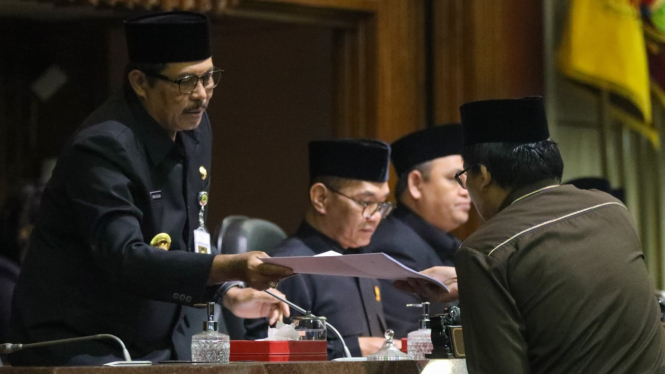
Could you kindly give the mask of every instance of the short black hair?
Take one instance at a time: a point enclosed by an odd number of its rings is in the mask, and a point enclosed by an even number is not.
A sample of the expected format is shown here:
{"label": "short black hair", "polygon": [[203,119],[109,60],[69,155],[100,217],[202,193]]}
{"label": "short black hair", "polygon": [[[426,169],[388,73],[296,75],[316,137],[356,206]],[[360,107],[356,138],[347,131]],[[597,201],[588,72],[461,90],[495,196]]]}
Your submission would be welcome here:
{"label": "short black hair", "polygon": [[431,174],[432,164],[432,160],[431,160],[415,165],[415,166],[399,175],[397,182],[395,186],[394,197],[397,202],[401,202],[401,197],[404,192],[408,189],[408,178],[409,174],[413,171],[419,171],[423,177],[426,182],[429,180]]}
{"label": "short black hair", "polygon": [[[134,70],[138,70],[147,73],[156,74],[160,74],[166,67],[168,63],[140,63],[130,62],[126,65],[124,74],[125,80],[125,85],[129,88],[128,74]],[[148,76],[147,77],[148,84],[152,87],[156,79],[156,78]]]}
{"label": "short black hair", "polygon": [[473,167],[483,164],[500,187],[507,189],[514,189],[548,179],[560,182],[563,171],[563,161],[556,143],[550,139],[532,143],[481,143],[465,146],[462,152],[465,167]]}

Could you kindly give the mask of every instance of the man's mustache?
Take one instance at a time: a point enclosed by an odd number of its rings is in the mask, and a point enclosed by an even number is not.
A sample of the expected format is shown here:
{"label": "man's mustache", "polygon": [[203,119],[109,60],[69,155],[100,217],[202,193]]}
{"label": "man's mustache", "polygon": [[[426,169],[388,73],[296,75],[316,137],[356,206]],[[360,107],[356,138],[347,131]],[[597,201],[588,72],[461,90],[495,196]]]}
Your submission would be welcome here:
{"label": "man's mustache", "polygon": [[207,104],[205,103],[201,103],[189,108],[187,108],[183,111],[188,112],[201,110],[206,110],[207,108]]}

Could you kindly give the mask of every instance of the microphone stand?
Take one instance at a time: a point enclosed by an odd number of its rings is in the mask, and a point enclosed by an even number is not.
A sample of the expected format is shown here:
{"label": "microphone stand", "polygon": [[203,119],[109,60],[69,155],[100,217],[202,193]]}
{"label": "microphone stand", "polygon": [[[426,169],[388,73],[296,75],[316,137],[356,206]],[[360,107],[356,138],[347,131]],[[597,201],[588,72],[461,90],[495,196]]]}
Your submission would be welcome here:
{"label": "microphone stand", "polygon": [[[327,328],[331,330],[341,342],[343,346],[344,353],[347,358],[353,358],[341,335],[331,324],[326,321],[325,323]],[[269,290],[265,290],[265,292],[288,305],[304,315],[307,315],[307,311],[295,304],[277,295]],[[317,316],[311,315],[315,318]]]}
{"label": "microphone stand", "polygon": [[109,334],[98,334],[95,335],[73,338],[54,340],[42,342],[25,344],[20,344],[8,343],[0,344],[0,354],[8,354],[28,348],[32,348],[69,343],[94,340],[106,339],[110,339],[114,340],[120,344],[125,361],[118,361],[105,364],[107,366],[145,366],[152,365],[152,362],[148,361],[132,361],[130,356],[123,342],[116,336]]}

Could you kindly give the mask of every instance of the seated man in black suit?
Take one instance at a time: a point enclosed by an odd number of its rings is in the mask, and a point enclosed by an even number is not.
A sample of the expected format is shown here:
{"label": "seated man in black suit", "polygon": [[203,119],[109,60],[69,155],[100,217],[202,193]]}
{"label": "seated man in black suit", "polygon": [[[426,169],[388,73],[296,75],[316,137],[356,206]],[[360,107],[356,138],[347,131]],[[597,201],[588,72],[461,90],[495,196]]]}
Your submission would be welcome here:
{"label": "seated man in black suit", "polygon": [[[363,250],[367,252],[384,252],[417,272],[435,266],[453,266],[453,258],[461,242],[449,232],[467,222],[470,203],[468,192],[459,186],[455,179],[455,173],[463,169],[462,159],[460,155],[463,143],[461,125],[457,124],[450,124],[428,128],[408,135],[391,144],[392,151],[391,158],[399,178],[395,190],[395,197],[398,202],[396,210],[380,224],[368,247]],[[381,280],[385,319],[397,338],[404,337],[410,332],[419,328],[418,321],[421,315],[420,308],[407,308],[405,304],[418,303],[422,300],[417,296],[394,288],[389,280]]]}
{"label": "seated man in black suit", "polygon": [[[388,176],[390,147],[383,142],[368,140],[332,140],[311,142],[309,146],[310,173],[309,204],[303,223],[294,235],[269,252],[273,256],[312,256],[332,251],[342,254],[358,253],[357,248],[367,245],[380,221],[392,210],[392,204],[384,202],[389,195]],[[353,356],[364,356],[375,352],[381,347],[386,326],[383,315],[378,281],[371,279],[301,274],[282,280],[277,288],[296,304],[318,316],[325,316],[331,324],[338,329]],[[266,336],[268,325],[266,320],[246,320],[248,338],[261,338]],[[330,359],[344,356],[342,344],[337,338],[328,333],[328,355]]]}

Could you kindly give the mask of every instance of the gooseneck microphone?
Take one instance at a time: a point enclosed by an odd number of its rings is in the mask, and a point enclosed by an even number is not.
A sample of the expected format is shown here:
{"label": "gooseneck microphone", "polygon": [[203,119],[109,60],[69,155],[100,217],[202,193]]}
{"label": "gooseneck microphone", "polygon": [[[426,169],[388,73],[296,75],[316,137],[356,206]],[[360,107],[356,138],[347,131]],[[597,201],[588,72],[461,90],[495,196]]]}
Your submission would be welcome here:
{"label": "gooseneck microphone", "polygon": [[[337,337],[341,342],[343,346],[344,353],[347,358],[353,358],[341,335],[331,324],[326,321],[325,323],[327,328],[331,330]],[[288,305],[304,315],[307,315],[307,311],[295,304],[277,295],[269,290],[265,290],[265,292]],[[316,316],[311,315],[315,318]]]}
{"label": "gooseneck microphone", "polygon": [[94,340],[107,339],[111,339],[116,341],[121,346],[123,355],[125,361],[118,361],[104,364],[108,366],[145,366],[153,364],[149,361],[132,361],[131,357],[124,344],[118,337],[110,334],[98,334],[96,335],[86,336],[74,338],[61,339],[42,342],[23,344],[8,343],[0,344],[0,354],[8,354],[25,349],[32,348],[69,343]]}

